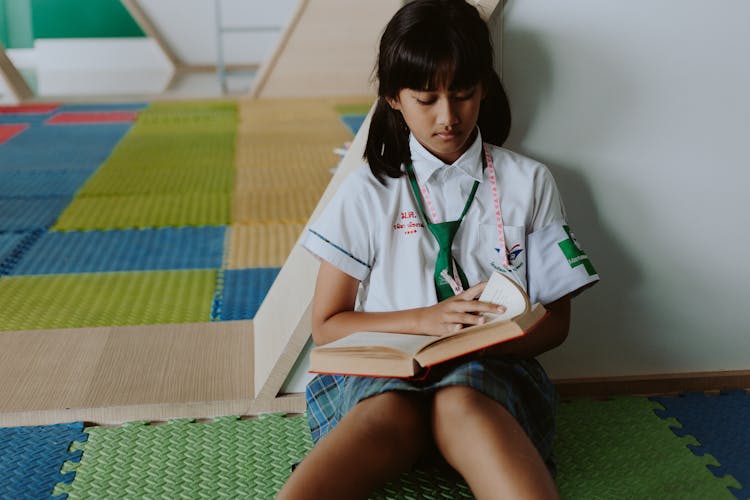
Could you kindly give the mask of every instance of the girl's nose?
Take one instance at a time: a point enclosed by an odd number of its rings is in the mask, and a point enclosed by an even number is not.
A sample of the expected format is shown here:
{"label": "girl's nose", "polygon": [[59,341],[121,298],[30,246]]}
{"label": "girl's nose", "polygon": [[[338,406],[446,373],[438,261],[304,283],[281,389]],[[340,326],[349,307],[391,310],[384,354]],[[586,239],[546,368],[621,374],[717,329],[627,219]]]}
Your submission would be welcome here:
{"label": "girl's nose", "polygon": [[438,103],[438,124],[447,128],[452,127],[458,124],[459,120],[454,103],[448,98],[441,98]]}

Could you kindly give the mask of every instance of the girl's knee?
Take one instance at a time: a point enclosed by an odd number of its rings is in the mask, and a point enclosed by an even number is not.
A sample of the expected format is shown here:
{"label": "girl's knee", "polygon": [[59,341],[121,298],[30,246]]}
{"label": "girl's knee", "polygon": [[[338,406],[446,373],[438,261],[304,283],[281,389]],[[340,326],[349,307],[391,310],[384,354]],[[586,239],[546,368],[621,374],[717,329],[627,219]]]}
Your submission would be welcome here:
{"label": "girl's knee", "polygon": [[434,398],[432,408],[432,418],[435,425],[451,425],[463,423],[473,416],[484,413],[484,411],[491,408],[495,410],[499,404],[485,395],[475,389],[465,386],[452,386],[443,388],[437,391]]}
{"label": "girl's knee", "polygon": [[421,449],[425,444],[429,434],[429,414],[424,400],[420,395],[396,392],[387,392],[367,399],[356,405],[352,412],[357,419],[358,426],[371,440],[381,443],[385,446],[391,446],[397,450],[417,448]]}

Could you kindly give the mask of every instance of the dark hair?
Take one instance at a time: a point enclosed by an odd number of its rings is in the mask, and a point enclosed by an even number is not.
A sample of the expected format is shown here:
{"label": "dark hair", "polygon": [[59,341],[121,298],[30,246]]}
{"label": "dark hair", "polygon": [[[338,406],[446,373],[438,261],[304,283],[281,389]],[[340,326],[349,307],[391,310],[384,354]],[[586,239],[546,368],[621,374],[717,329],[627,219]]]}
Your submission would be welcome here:
{"label": "dark hair", "polygon": [[396,98],[401,89],[434,89],[443,84],[452,89],[465,89],[481,83],[486,94],[481,104],[478,121],[483,140],[501,146],[507,138],[510,127],[510,110],[508,100],[499,78],[493,67],[493,51],[489,30],[476,9],[464,0],[415,0],[403,6],[388,23],[381,37],[375,75],[378,80],[378,98],[371,122],[364,155],[374,175],[382,182],[384,175],[396,178],[403,175],[401,165],[410,161],[409,130],[400,112],[391,108],[385,98]]}

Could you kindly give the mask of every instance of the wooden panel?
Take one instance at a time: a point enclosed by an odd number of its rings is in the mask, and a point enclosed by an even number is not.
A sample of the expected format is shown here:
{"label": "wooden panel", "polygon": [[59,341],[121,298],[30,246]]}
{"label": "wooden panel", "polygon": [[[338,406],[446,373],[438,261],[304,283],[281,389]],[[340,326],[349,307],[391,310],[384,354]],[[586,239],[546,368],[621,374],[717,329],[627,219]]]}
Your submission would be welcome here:
{"label": "wooden panel", "polygon": [[353,2],[345,0],[302,0],[275,52],[263,66],[252,92],[254,97],[328,96],[333,95],[375,95],[369,81],[375,60],[380,33],[392,15],[401,5],[401,0],[382,0],[375,2]]}
{"label": "wooden panel", "polygon": [[4,46],[0,42],[0,76],[3,80],[10,91],[15,102],[21,102],[33,98],[33,92],[12,62],[6,54]]}
{"label": "wooden panel", "polygon": [[120,327],[4,332],[0,334],[0,425],[18,425],[20,416],[24,415],[48,422],[69,421],[73,417],[96,421],[124,421],[136,411],[138,418],[155,419],[177,417],[192,408],[196,416],[211,413],[218,415],[250,411],[253,394],[253,330],[251,321]]}

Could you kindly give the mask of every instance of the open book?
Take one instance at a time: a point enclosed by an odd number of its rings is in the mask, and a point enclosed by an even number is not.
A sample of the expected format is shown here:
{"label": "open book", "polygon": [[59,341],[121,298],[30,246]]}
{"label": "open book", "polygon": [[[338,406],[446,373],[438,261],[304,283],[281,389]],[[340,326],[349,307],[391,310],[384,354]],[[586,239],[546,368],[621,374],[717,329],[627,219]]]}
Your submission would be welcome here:
{"label": "open book", "polygon": [[494,272],[479,300],[506,306],[506,312],[499,314],[487,314],[487,323],[464,328],[456,333],[443,336],[431,336],[395,333],[369,332],[356,332],[333,342],[313,348],[310,355],[310,372],[320,373],[407,378],[417,376],[425,368],[520,337],[535,327],[547,313],[541,304],[531,305],[525,292],[515,281],[500,273]]}

